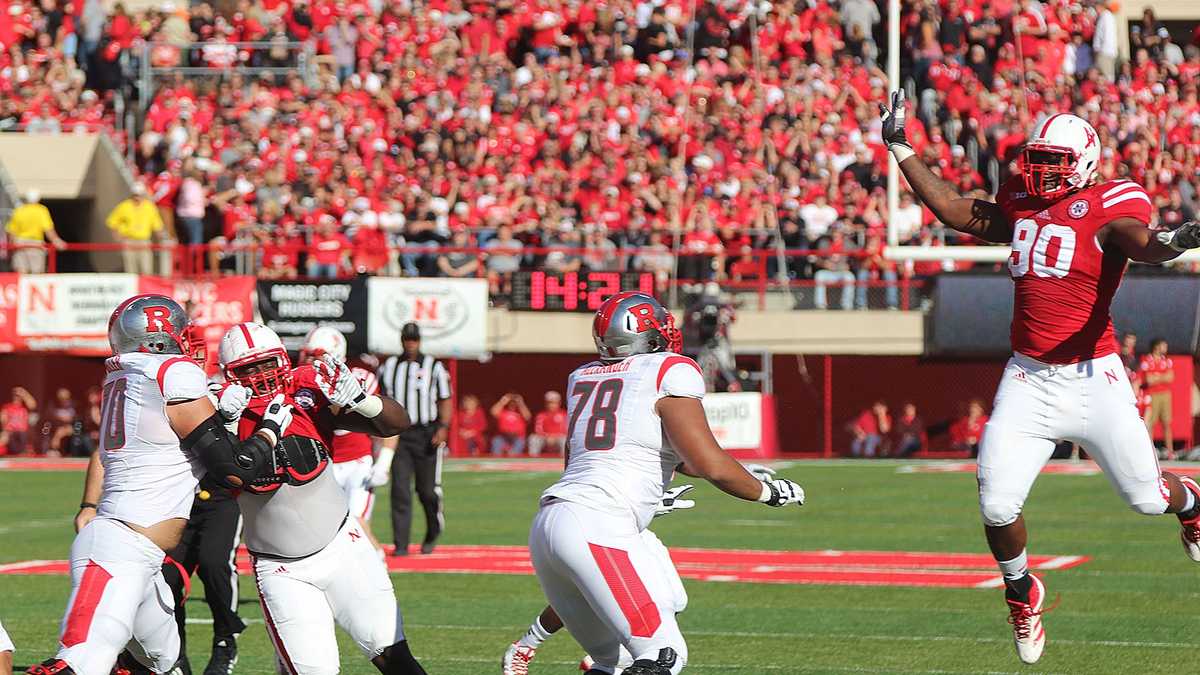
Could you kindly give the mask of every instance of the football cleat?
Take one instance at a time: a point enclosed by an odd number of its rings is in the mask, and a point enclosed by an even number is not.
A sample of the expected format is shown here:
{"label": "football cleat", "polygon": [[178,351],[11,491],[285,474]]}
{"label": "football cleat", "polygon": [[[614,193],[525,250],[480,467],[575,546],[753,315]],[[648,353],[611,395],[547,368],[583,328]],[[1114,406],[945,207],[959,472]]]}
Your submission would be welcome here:
{"label": "football cleat", "polygon": [[591,671],[594,665],[594,662],[589,655],[585,655],[582,659],[579,665],[579,670],[585,673]]}
{"label": "football cleat", "polygon": [[522,646],[517,642],[513,642],[508,648],[502,659],[502,671],[503,675],[528,675],[529,669],[529,664],[533,659],[536,654],[537,648]]}
{"label": "football cleat", "polygon": [[1036,663],[1041,657],[1045,644],[1045,632],[1042,619],[1045,591],[1043,583],[1035,576],[1031,574],[1032,583],[1027,601],[1005,598],[1010,610],[1008,621],[1013,627],[1015,646],[1021,661],[1028,664]]}
{"label": "football cleat", "polygon": [[[1200,562],[1200,514],[1190,519],[1180,518],[1181,528],[1181,541],[1189,557],[1196,562]],[[1178,478],[1185,488],[1193,492],[1200,501],[1200,485],[1187,476]]]}
{"label": "football cleat", "polygon": [[29,675],[74,675],[75,671],[64,661],[56,658],[52,658],[44,661],[27,669],[26,673]]}
{"label": "football cleat", "polygon": [[203,671],[203,675],[231,675],[238,660],[238,652],[235,638],[231,636],[214,637],[210,660]]}

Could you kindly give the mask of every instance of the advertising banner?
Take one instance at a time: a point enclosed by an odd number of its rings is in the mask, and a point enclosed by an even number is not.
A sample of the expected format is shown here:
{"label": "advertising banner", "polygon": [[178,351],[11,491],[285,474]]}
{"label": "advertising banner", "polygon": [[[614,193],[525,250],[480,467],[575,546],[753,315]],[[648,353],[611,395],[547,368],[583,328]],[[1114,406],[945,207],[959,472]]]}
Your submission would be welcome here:
{"label": "advertising banner", "polygon": [[80,354],[108,355],[109,351],[107,336],[107,323],[112,312],[122,301],[138,293],[138,276],[129,274],[47,274],[43,275],[21,275],[18,280],[17,315],[17,333],[28,349],[36,351],[64,351]]}
{"label": "advertising banner", "polygon": [[302,345],[303,339],[310,330],[321,325],[334,327],[346,337],[350,355],[360,354],[367,350],[367,327],[363,320],[367,318],[367,286],[361,278],[342,281],[305,282],[295,281],[259,281],[257,287],[258,308],[262,323],[273,329],[281,338],[289,351],[297,351]]}
{"label": "advertising banner", "polygon": [[480,279],[414,278],[388,278],[372,277],[366,282],[369,294],[368,327],[368,347],[373,353],[394,354],[401,351],[400,331],[405,322],[416,322],[421,328],[423,352],[442,357],[479,357],[487,352],[487,323],[488,291],[486,281]]}
{"label": "advertising banner", "polygon": [[252,276],[234,276],[205,279],[170,279],[158,277],[139,277],[139,293],[155,293],[169,296],[181,303],[188,312],[193,323],[202,327],[210,355],[214,354],[222,336],[230,326],[255,319],[254,304],[256,281]]}
{"label": "advertising banner", "polygon": [[0,273],[0,353],[20,351],[25,349],[24,342],[17,333],[17,315],[19,288],[18,273]]}

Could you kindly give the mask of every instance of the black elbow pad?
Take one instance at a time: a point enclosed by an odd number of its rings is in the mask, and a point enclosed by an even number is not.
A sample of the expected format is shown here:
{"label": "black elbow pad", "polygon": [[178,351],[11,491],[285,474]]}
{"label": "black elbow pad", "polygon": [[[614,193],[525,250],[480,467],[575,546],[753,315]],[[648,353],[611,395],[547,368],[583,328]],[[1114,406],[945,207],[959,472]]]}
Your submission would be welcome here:
{"label": "black elbow pad", "polygon": [[245,441],[240,441],[227,430],[218,414],[213,415],[198,426],[180,442],[181,448],[197,457],[217,482],[225,488],[240,488],[254,480],[271,464],[271,449],[266,440],[256,435]]}

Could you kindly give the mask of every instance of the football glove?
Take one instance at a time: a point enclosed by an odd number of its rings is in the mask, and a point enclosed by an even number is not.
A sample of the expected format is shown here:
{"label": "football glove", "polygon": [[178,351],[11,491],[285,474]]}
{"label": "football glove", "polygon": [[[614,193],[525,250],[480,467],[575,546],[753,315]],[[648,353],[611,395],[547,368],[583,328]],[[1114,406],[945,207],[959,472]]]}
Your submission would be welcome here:
{"label": "football glove", "polygon": [[661,500],[655,511],[655,517],[666,515],[677,509],[689,509],[695,507],[695,502],[691,500],[680,499],[680,497],[689,491],[694,489],[694,485],[686,484],[665,491]]}
{"label": "football glove", "polygon": [[1188,221],[1175,230],[1155,232],[1155,236],[1159,242],[1179,252],[1191,249],[1200,248],[1200,221]]}
{"label": "football glove", "polygon": [[804,490],[795,482],[785,479],[775,479],[763,482],[763,491],[758,501],[772,507],[779,507],[789,504],[803,505],[805,500]]}
{"label": "football glove", "polygon": [[759,464],[747,464],[743,466],[751,475],[761,481],[771,481],[777,472],[775,470],[767,466]]}
{"label": "football glove", "polygon": [[347,364],[325,353],[314,365],[316,383],[329,402],[369,419],[378,415],[383,409],[382,401],[379,397],[366,394],[361,382],[355,377]]}
{"label": "football glove", "polygon": [[374,460],[372,470],[367,479],[366,483],[366,487],[372,489],[381,487],[387,484],[390,478],[390,473],[392,461],[394,457],[394,450],[386,446],[380,448],[378,456]]}
{"label": "football glove", "polygon": [[293,409],[291,405],[286,403],[284,394],[280,393],[271,399],[262,415],[262,419],[258,427],[258,431],[265,430],[275,435],[273,446],[282,439],[293,418]]}
{"label": "football glove", "polygon": [[894,153],[894,146],[905,148],[911,153],[913,148],[906,137],[905,130],[906,108],[904,89],[899,89],[891,94],[891,106],[879,105],[882,126],[881,133],[883,140]]}
{"label": "football glove", "polygon": [[252,391],[247,387],[234,383],[226,387],[219,394],[217,407],[223,421],[227,423],[234,422],[240,419],[252,396]]}

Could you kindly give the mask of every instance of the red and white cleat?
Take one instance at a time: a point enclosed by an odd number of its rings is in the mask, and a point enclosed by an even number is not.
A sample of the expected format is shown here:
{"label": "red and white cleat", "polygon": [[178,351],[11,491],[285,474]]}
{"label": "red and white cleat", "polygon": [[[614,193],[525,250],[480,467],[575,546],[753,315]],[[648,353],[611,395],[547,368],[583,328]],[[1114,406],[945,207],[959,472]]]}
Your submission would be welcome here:
{"label": "red and white cleat", "polygon": [[581,661],[579,665],[579,670],[585,673],[593,668],[594,662],[589,655],[585,655]]}
{"label": "red and white cleat", "polygon": [[514,642],[508,648],[502,660],[502,675],[528,675],[529,671],[529,664],[533,659],[536,654],[536,648],[521,646],[518,642]]}
{"label": "red and white cleat", "polygon": [[[1181,528],[1181,541],[1189,558],[1196,562],[1200,562],[1200,515],[1190,519],[1180,518]],[[1188,477],[1179,477],[1180,482],[1200,500],[1200,485]]]}
{"label": "red and white cleat", "polygon": [[1032,585],[1027,602],[1006,598],[1010,611],[1009,622],[1013,627],[1015,647],[1020,658],[1024,663],[1031,664],[1036,663],[1041,657],[1045,644],[1045,632],[1042,619],[1045,591],[1044,585],[1036,576],[1030,575]]}

